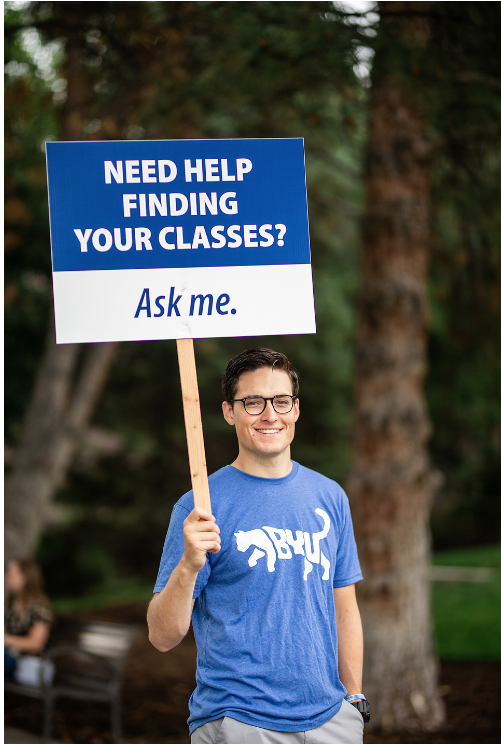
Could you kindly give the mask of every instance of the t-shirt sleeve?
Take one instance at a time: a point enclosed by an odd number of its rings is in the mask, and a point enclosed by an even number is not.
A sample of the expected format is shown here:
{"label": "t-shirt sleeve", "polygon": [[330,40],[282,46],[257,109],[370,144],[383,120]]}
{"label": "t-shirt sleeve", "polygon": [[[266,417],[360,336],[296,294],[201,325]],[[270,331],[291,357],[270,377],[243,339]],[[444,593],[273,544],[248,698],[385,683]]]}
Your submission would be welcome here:
{"label": "t-shirt sleeve", "polygon": [[333,588],[348,586],[363,579],[360,567],[353,529],[351,514],[348,499],[344,491],[341,488],[342,502],[343,525],[338,545],[336,560],[336,567],[333,579]]}
{"label": "t-shirt sleeve", "polygon": [[[183,530],[183,523],[190,512],[187,508],[178,503],[174,507],[166,536],[157,579],[153,591],[155,594],[163,590],[172,572],[179,562],[183,554],[184,549]],[[193,598],[197,598],[207,583],[210,573],[210,566],[208,558],[204,567],[199,571],[194,589]]]}

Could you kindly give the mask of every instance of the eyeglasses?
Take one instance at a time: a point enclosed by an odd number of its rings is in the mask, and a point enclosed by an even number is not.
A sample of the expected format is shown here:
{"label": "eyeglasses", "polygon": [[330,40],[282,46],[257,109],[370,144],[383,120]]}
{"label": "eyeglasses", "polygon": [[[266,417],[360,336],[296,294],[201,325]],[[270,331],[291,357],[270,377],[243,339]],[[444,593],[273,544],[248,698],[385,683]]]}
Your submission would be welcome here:
{"label": "eyeglasses", "polygon": [[267,401],[271,401],[272,406],[275,412],[279,414],[287,414],[292,410],[294,403],[298,396],[284,395],[277,395],[273,397],[267,398],[260,396],[248,396],[242,399],[234,399],[227,402],[231,403],[236,402],[242,402],[247,413],[251,415],[259,415],[265,410]]}

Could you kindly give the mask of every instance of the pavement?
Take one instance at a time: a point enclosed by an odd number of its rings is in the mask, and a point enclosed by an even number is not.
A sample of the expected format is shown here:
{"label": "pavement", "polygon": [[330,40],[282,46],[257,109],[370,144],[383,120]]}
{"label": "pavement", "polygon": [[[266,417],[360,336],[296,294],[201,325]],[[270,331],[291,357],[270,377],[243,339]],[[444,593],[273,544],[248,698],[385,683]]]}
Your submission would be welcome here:
{"label": "pavement", "polygon": [[[4,744],[41,744],[42,740],[41,738],[30,733],[25,732],[15,728],[10,727],[6,727],[4,731]],[[61,743],[51,740],[51,744],[59,744]]]}

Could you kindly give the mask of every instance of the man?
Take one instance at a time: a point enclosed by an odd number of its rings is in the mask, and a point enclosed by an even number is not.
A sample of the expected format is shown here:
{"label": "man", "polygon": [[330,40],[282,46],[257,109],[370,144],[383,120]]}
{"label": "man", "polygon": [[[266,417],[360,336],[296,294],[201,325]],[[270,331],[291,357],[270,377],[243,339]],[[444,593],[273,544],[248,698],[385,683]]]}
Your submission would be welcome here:
{"label": "man", "polygon": [[361,712],[367,704],[362,693],[362,628],[353,585],[362,578],[358,561],[347,497],[335,482],[290,460],[290,447],[299,415],[298,374],[285,356],[275,351],[259,348],[242,352],[230,361],[223,377],[223,416],[235,428],[240,451],[235,461],[209,477],[213,515],[194,506],[192,492],[185,494],[174,507],[148,617],[151,643],[161,651],[168,651],[182,641],[192,620],[198,649],[196,689],[190,700],[189,726],[192,744],[290,744],[297,742],[353,744],[363,741],[363,718]]}

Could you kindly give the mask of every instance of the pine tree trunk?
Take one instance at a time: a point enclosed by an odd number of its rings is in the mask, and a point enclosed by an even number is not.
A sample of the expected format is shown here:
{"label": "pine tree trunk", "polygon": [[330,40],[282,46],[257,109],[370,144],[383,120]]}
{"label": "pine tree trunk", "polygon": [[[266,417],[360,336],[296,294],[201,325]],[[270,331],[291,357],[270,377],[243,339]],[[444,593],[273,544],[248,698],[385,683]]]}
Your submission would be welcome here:
{"label": "pine tree trunk", "polygon": [[[44,525],[44,513],[56,490],[63,480],[78,446],[78,441],[93,411],[114,355],[115,344],[98,344],[87,346],[77,380],[73,383],[80,347],[76,344],[56,345],[54,327],[52,321],[43,358],[40,365],[11,471],[5,482],[5,558],[33,556]],[[82,138],[85,106],[87,101],[87,86],[82,64],[81,19],[82,3],[63,3],[68,29],[66,52],[67,99],[62,115],[61,130],[63,140],[77,140]]]}
{"label": "pine tree trunk", "polygon": [[[371,102],[369,138],[366,168],[366,198],[362,253],[362,271],[358,323],[355,392],[355,424],[352,466],[347,484],[364,578],[358,589],[365,639],[364,691],[371,704],[371,722],[388,731],[437,729],[444,721],[444,707],[437,693],[437,667],[433,651],[429,590],[429,547],[428,516],[436,481],[426,452],[430,429],[423,389],[426,366],[427,305],[426,288],[431,241],[430,227],[431,149],[425,133],[424,117],[398,72],[387,68],[378,76],[376,53]],[[385,7],[393,12],[423,3],[380,3],[383,24]],[[411,16],[400,30],[417,39],[412,26],[415,21]]]}

